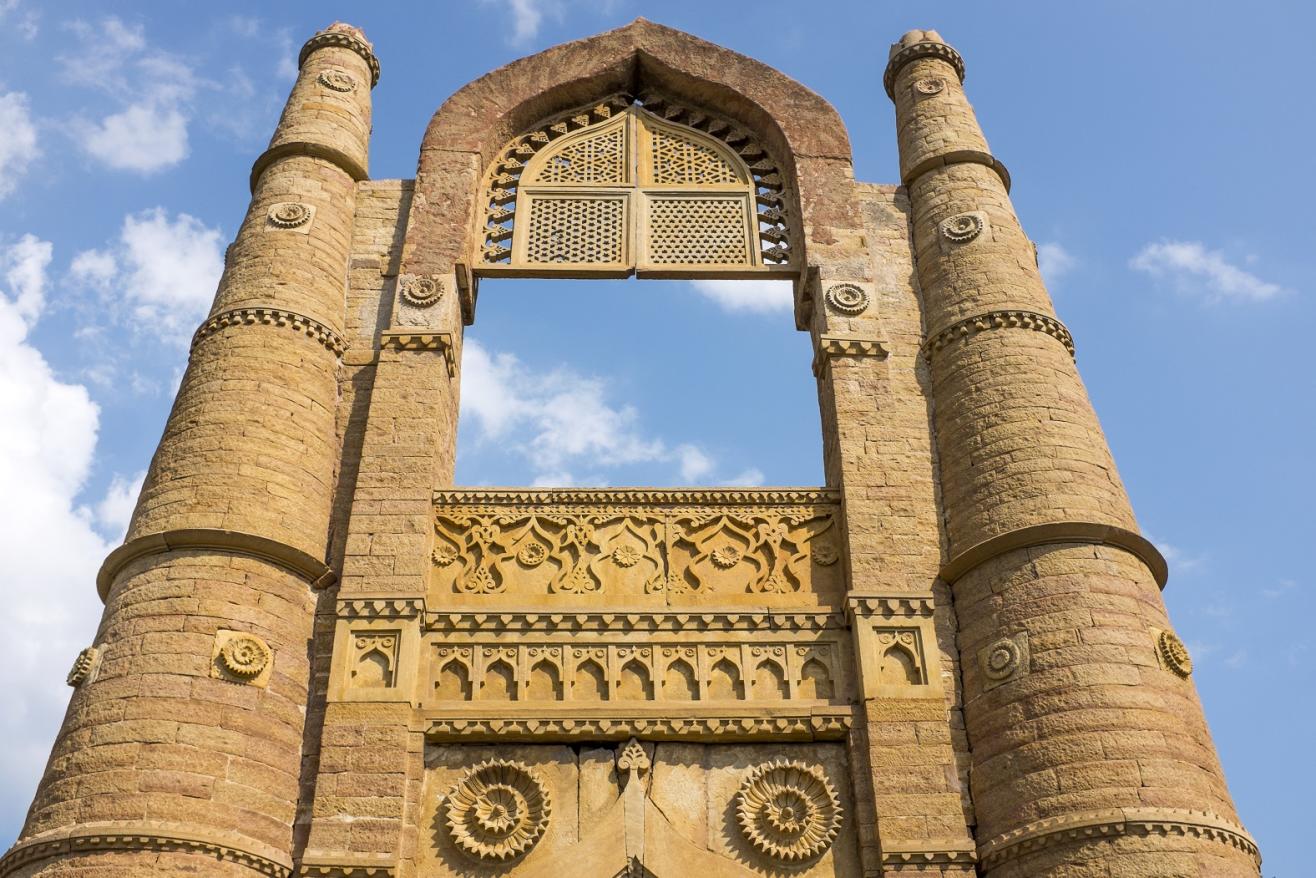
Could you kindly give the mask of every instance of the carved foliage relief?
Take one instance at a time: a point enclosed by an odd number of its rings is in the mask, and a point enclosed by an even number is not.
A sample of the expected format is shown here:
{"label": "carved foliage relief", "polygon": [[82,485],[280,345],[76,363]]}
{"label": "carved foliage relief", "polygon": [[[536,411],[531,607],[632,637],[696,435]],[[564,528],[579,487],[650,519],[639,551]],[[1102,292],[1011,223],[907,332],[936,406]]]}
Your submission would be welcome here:
{"label": "carved foliage relief", "polygon": [[706,597],[723,603],[750,596],[797,596],[803,593],[839,593],[841,587],[835,497],[822,491],[695,491],[673,492],[574,491],[552,492],[447,492],[437,496],[431,594],[467,596],[470,604],[487,605],[496,596],[546,596],[649,596],[647,603],[697,603]]}

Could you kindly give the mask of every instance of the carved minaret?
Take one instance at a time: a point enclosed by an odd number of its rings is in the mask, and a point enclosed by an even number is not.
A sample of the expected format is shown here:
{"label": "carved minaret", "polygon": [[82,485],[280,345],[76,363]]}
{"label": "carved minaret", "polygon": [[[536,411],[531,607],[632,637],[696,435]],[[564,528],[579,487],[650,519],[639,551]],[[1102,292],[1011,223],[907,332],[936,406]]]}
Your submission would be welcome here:
{"label": "carved minaret", "polygon": [[365,177],[371,91],[380,71],[371,46],[357,29],[337,23],[309,40],[300,53],[300,72],[270,146],[253,167],[251,205],[232,248],[211,314],[195,335],[189,365],[142,492],[126,542],[107,559],[98,581],[106,608],[94,645],[75,670],[76,691],[20,840],[0,870],[28,875],[287,875],[293,866],[292,827],[299,789],[315,589],[333,579],[324,562],[339,446],[334,427],[348,257],[358,181]]}
{"label": "carved minaret", "polygon": [[896,106],[902,177],[912,204],[913,242],[924,305],[949,561],[941,576],[952,584],[959,634],[981,872],[991,876],[1071,875],[1083,863],[1100,863],[1108,876],[1170,875],[1256,876],[1256,850],[1237,821],[1189,673],[1192,665],[1172,630],[1160,594],[1166,575],[1164,560],[1136,530],[1134,517],[1078,373],[1070,334],[1054,315],[1033,252],[1008,199],[1009,175],[991,154],[962,88],[963,60],[933,31],[912,31],[893,47],[884,83]]}

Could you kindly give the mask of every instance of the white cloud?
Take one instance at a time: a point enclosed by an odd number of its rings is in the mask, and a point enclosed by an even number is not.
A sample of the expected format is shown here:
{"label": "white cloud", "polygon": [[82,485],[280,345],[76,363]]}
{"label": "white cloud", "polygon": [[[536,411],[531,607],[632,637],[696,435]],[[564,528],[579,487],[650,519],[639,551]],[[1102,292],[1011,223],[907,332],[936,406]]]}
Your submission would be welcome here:
{"label": "white cloud", "polygon": [[0,199],[11,193],[32,162],[39,154],[37,130],[31,117],[26,94],[19,92],[10,92],[0,95]]}
{"label": "white cloud", "polygon": [[132,316],[153,322],[152,332],[162,329],[168,334],[186,334],[204,317],[213,299],[223,267],[224,238],[220,231],[183,212],[171,217],[164,208],[158,207],[125,217],[118,240],[109,248],[79,252],[70,265],[70,280],[95,289],[111,299],[112,304],[124,306]]}
{"label": "white cloud", "polygon": [[1182,292],[1202,296],[1209,301],[1261,302],[1274,298],[1285,291],[1281,286],[1265,281],[1229,263],[1221,252],[1207,249],[1201,242],[1165,241],[1145,246],[1129,263],[1132,268],[1169,281]]}
{"label": "white cloud", "polygon": [[0,686],[7,694],[7,708],[0,712],[0,732],[6,743],[0,754],[0,824],[16,825],[30,800],[67,702],[68,691],[62,679],[78,650],[90,643],[101,610],[94,587],[94,573],[110,546],[91,527],[92,513],[75,502],[90,469],[97,438],[99,412],[84,386],[62,382],[27,337],[43,310],[46,275],[52,252],[51,245],[27,235],[13,245],[0,245],[0,421],[0,487],[9,501],[0,505],[0,555],[6,559],[7,662],[0,663]]}
{"label": "white cloud", "polygon": [[105,495],[96,505],[94,511],[96,521],[114,542],[121,541],[126,532],[146,475],[144,470],[129,479],[115,475]]}
{"label": "white cloud", "polygon": [[81,145],[87,153],[113,169],[149,173],[175,165],[188,156],[187,118],[175,107],[147,103],[132,105],[121,112],[109,115],[99,122],[81,126]]}
{"label": "white cloud", "polygon": [[513,21],[513,32],[510,40],[515,44],[523,44],[534,38],[538,33],[543,17],[543,10],[540,0],[509,0]]}
{"label": "white cloud", "polygon": [[749,468],[726,482],[726,486],[731,487],[754,487],[761,486],[764,482],[764,474],[758,468]]}
{"label": "white cloud", "polygon": [[1061,244],[1053,242],[1037,244],[1039,270],[1048,285],[1054,285],[1075,266],[1076,260]]}
{"label": "white cloud", "polygon": [[1144,532],[1145,536],[1152,542],[1165,558],[1169,567],[1171,574],[1187,574],[1205,566],[1207,560],[1205,556],[1192,554],[1173,544],[1156,539],[1150,533]]}
{"label": "white cloud", "polygon": [[142,27],[130,27],[115,17],[107,17],[94,26],[82,20],[68,25],[80,41],[78,51],[58,57],[67,81],[103,91],[122,104],[122,109],[103,115],[97,122],[78,117],[69,127],[85,152],[110,168],[147,174],[176,165],[189,155],[188,127],[191,116],[190,103],[200,84],[191,66],[177,57],[148,47]]}
{"label": "white cloud", "polygon": [[771,312],[788,311],[793,307],[792,286],[788,280],[695,280],[690,283],[696,292],[710,299],[728,312]]}
{"label": "white cloud", "polygon": [[[479,440],[493,442],[525,458],[535,472],[535,485],[610,484],[608,470],[642,463],[672,466],[674,480],[682,484],[707,484],[716,481],[717,462],[703,449],[692,443],[669,444],[660,438],[645,435],[639,425],[639,414],[635,407],[610,403],[608,383],[602,378],[581,375],[562,365],[548,372],[534,370],[509,353],[490,353],[476,338],[466,338],[462,361],[463,417],[473,420]],[[749,469],[738,478],[760,483],[763,473]],[[577,475],[583,468],[588,475]]]}

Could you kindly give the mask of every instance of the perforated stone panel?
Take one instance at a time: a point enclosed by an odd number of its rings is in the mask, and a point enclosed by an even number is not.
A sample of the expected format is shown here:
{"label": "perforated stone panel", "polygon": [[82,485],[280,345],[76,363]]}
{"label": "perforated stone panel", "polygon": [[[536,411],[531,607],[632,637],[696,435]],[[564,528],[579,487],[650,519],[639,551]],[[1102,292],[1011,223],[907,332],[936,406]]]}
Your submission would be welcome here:
{"label": "perforated stone panel", "polygon": [[664,129],[655,129],[652,133],[652,182],[659,184],[709,184],[742,182],[740,176],[732,165],[714,148]]}
{"label": "perforated stone panel", "polygon": [[679,197],[650,199],[647,207],[648,261],[655,264],[749,264],[751,260],[748,236],[748,206],[745,198],[737,196],[723,197]]}
{"label": "perforated stone panel", "polygon": [[608,264],[622,262],[624,253],[625,217],[624,201],[620,198],[566,197],[548,196],[532,198],[525,253],[526,262],[533,263]]}
{"label": "perforated stone panel", "polygon": [[625,127],[615,127],[593,136],[567,144],[553,154],[548,156],[540,167],[534,182],[553,183],[621,183],[625,181],[625,169],[627,154],[625,147]]}

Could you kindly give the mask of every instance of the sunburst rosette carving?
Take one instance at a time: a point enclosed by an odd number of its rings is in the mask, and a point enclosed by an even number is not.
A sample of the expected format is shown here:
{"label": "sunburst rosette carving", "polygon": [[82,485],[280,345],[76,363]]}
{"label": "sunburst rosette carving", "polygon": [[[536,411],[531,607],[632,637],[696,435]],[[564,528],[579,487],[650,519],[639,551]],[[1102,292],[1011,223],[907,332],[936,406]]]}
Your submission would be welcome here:
{"label": "sunburst rosette carving", "polygon": [[270,224],[280,229],[294,229],[306,224],[311,219],[312,211],[308,205],[296,202],[283,202],[272,205],[269,209],[267,215]]}
{"label": "sunburst rosette carving", "polygon": [[858,285],[849,283],[842,283],[830,287],[825,294],[825,301],[834,311],[849,316],[856,316],[864,312],[870,304],[870,299],[867,293]]}
{"label": "sunburst rosette carving", "polygon": [[1165,667],[1180,678],[1186,678],[1191,675],[1193,668],[1191,657],[1185,644],[1173,633],[1169,631],[1160,631],[1156,638],[1157,651]]}
{"label": "sunburst rosette carving", "polygon": [[228,640],[219,651],[220,662],[229,673],[244,679],[256,678],[271,661],[271,651],[260,638],[249,635],[238,635]]}
{"label": "sunburst rosette carving", "polygon": [[763,854],[785,863],[796,863],[816,858],[828,849],[838,834],[842,817],[840,802],[836,791],[819,768],[794,760],[779,759],[759,766],[752,770],[737,793],[736,816],[744,837]]}
{"label": "sunburst rosette carving", "polygon": [[446,824],[451,838],[460,849],[477,859],[504,862],[525,854],[539,841],[548,826],[551,810],[549,793],[539,778],[523,763],[495,758],[472,767],[448,794],[446,809]]}
{"label": "sunburst rosette carving", "polygon": [[975,239],[981,234],[984,228],[984,222],[981,216],[975,213],[964,213],[949,218],[941,223],[940,229],[943,236],[950,241],[957,243],[966,243]]}
{"label": "sunburst rosette carving", "polygon": [[402,275],[399,280],[400,295],[404,302],[416,308],[427,308],[432,306],[440,300],[444,292],[444,286],[441,279],[435,276],[419,275]]}

